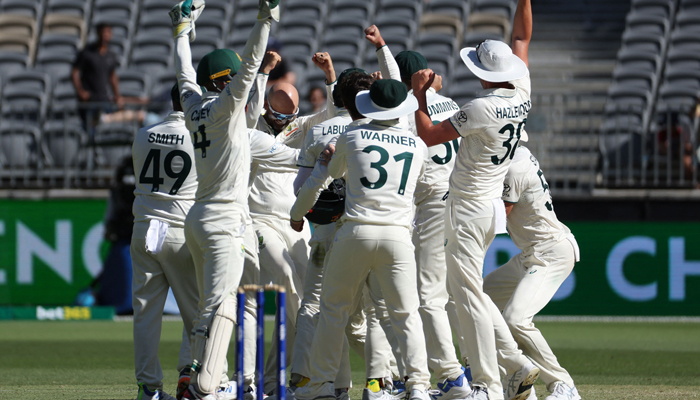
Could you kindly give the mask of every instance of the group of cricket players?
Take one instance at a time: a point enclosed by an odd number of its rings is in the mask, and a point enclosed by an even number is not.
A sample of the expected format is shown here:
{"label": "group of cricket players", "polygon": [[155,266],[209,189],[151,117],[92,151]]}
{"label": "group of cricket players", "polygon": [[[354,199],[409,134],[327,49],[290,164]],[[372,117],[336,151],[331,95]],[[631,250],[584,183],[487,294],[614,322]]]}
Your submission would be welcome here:
{"label": "group of cricket players", "polygon": [[[337,76],[328,53],[315,53],[313,61],[325,74],[328,97],[326,109],[311,116],[299,116],[299,94],[293,85],[279,82],[266,90],[268,75],[281,59],[278,53],[265,51],[272,21],[280,21],[280,0],[260,0],[258,16],[242,55],[223,48],[208,53],[194,69],[189,42],[196,40],[195,22],[205,8],[204,0],[184,0],[169,12],[173,25],[177,82],[172,91],[173,112],[161,123],[139,130],[132,146],[137,181],[132,242],[135,368],[140,400],[173,399],[163,389],[163,374],[158,358],[162,311],[170,287],[176,298],[184,324],[176,398],[181,399],[236,399],[238,377],[230,376],[226,356],[237,318],[236,291],[241,284],[275,284],[286,290],[288,400],[347,399],[351,385],[350,348],[365,359],[366,381],[362,400],[537,400],[533,384],[540,377],[551,393],[546,400],[581,399],[571,378],[531,320],[550,300],[578,261],[578,246],[569,229],[556,219],[548,185],[536,159],[522,144],[527,141],[526,120],[531,107],[528,50],[532,29],[531,0],[518,0],[510,45],[493,39],[460,51],[461,60],[481,81],[484,90],[463,106],[440,94],[443,79],[430,70],[425,58],[415,50],[392,54],[375,25],[365,29],[366,40],[375,46],[381,71],[345,70]],[[246,400],[256,400],[256,385],[262,385],[268,398],[277,397],[276,349],[270,351],[263,381],[256,381],[256,303],[253,295],[245,303],[243,380]],[[483,257],[496,234],[508,232],[521,253],[484,278]],[[331,186],[345,190],[337,216],[314,207]]]}

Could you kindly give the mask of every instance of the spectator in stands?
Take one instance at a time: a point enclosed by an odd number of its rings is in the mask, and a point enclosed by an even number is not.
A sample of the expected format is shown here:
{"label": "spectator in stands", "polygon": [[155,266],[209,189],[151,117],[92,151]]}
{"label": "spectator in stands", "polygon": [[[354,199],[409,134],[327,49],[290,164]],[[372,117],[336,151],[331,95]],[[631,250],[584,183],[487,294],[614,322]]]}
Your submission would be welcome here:
{"label": "spectator in stands", "polygon": [[[283,82],[295,85],[296,81],[296,75],[283,56],[281,61],[277,63],[276,67],[270,72],[266,88],[268,89],[275,84]],[[268,40],[267,51],[273,51],[280,53],[282,46],[281,42],[273,37]]]}
{"label": "spectator in stands", "polygon": [[[72,79],[80,104],[80,115],[86,131],[91,132],[98,123],[101,112],[106,111],[110,108],[108,104],[113,100],[120,109],[123,105],[123,100],[120,94],[118,78],[116,72],[118,65],[118,56],[108,48],[112,35],[112,28],[105,24],[98,24],[97,29],[97,41],[86,46],[83,50],[79,52],[73,65],[72,74]],[[109,90],[111,86],[113,99],[110,99]]]}
{"label": "spectator in stands", "polygon": [[308,98],[307,99],[311,106],[310,114],[314,114],[322,110],[326,105],[327,98],[326,95],[326,91],[322,87],[318,86],[312,86],[308,94]]}

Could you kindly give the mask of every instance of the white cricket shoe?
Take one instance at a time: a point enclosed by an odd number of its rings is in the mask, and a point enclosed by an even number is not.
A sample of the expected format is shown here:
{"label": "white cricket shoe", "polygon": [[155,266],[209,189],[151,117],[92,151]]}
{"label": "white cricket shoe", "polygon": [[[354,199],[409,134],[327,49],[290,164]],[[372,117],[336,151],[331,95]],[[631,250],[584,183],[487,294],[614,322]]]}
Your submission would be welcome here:
{"label": "white cricket shoe", "polygon": [[387,391],[382,389],[377,392],[373,392],[370,388],[364,388],[362,394],[362,400],[396,400],[396,398]]}
{"label": "white cricket shoe", "polygon": [[473,386],[472,389],[471,393],[464,399],[466,400],[489,400],[489,397],[487,389],[477,386]]}
{"label": "white cricket shoe", "polygon": [[443,382],[437,384],[437,389],[429,391],[429,394],[432,400],[444,400],[463,399],[472,392],[465,374],[461,374],[456,380],[446,380]]}
{"label": "white cricket shoe", "polygon": [[138,391],[137,400],[176,400],[175,397],[168,394],[161,389],[157,389],[151,390],[146,385],[142,383],[138,383],[139,390]]}
{"label": "white cricket shoe", "polygon": [[431,400],[431,398],[427,390],[412,389],[410,392],[410,395],[406,396],[406,400]]}
{"label": "white cricket shoe", "polygon": [[218,387],[216,394],[218,399],[223,400],[236,400],[238,395],[236,383],[234,381],[230,381],[222,384]]}
{"label": "white cricket shoe", "polygon": [[302,387],[297,388],[295,392],[295,398],[298,400],[303,400],[326,399],[334,400],[336,399],[334,387],[331,382],[326,382],[319,386],[308,384]]}
{"label": "white cricket shoe", "polygon": [[527,400],[530,394],[531,389],[533,385],[539,377],[540,371],[533,363],[528,361],[521,369],[512,375],[507,377],[504,383],[505,397],[506,400]]}
{"label": "white cricket shoe", "polygon": [[350,400],[349,396],[348,389],[335,389],[335,392],[336,400]]}
{"label": "white cricket shoe", "polygon": [[[286,400],[296,400],[295,393],[298,387],[294,386],[286,386],[285,392],[285,396]],[[264,398],[266,399],[264,400],[277,400],[277,395],[278,394],[274,393]]]}
{"label": "white cricket shoe", "polygon": [[[190,400],[224,400],[223,394],[219,393],[219,391],[211,394],[201,394],[195,389],[193,385],[191,385],[183,392],[183,399]],[[235,399],[235,390],[233,399]]]}
{"label": "white cricket shoe", "polygon": [[251,385],[247,385],[244,389],[244,400],[257,400],[257,389],[255,385],[253,384],[249,384]]}
{"label": "white cricket shoe", "polygon": [[581,398],[575,386],[574,387],[570,387],[563,382],[560,381],[555,383],[551,395],[545,398],[545,400],[580,400]]}

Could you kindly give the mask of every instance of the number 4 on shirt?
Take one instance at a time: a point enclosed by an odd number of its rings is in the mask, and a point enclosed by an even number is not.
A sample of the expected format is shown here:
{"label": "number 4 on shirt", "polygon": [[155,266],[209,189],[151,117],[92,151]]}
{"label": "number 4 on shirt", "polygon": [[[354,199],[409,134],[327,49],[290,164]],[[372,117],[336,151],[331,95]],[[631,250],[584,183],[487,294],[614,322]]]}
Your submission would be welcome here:
{"label": "number 4 on shirt", "polygon": [[[211,141],[206,139],[205,125],[200,125],[197,132],[193,132],[193,144],[195,150],[200,149],[202,150],[202,158],[206,158],[206,147],[211,146]],[[198,134],[201,134],[201,141],[197,139],[199,139]]]}

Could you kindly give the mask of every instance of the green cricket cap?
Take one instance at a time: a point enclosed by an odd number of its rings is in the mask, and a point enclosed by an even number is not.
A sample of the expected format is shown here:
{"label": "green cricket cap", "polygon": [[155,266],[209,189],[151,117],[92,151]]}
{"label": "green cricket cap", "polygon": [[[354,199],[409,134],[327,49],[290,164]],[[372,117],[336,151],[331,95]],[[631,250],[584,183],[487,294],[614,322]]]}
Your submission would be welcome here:
{"label": "green cricket cap", "polygon": [[404,80],[410,80],[413,74],[421,70],[429,68],[427,61],[423,55],[415,51],[407,50],[405,51],[400,51],[395,58],[399,68],[401,77]]}
{"label": "green cricket cap", "polygon": [[397,107],[407,99],[408,92],[405,84],[396,80],[390,79],[383,79],[375,81],[370,87],[369,94],[371,99],[377,106],[388,109]]}
{"label": "green cricket cap", "polygon": [[207,82],[223,76],[232,75],[236,74],[241,65],[241,58],[236,52],[228,49],[217,49],[205,55],[201,60],[197,68],[197,84],[201,86],[205,86]]}

